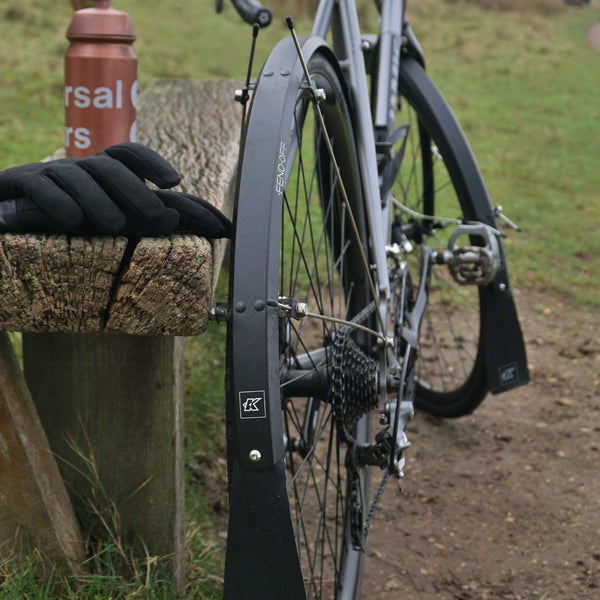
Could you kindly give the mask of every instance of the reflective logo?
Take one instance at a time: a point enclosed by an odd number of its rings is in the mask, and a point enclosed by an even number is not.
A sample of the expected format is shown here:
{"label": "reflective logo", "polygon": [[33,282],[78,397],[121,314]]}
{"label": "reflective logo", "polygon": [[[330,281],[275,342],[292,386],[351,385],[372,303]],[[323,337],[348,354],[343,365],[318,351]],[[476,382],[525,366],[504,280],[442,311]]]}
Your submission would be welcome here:
{"label": "reflective logo", "polygon": [[510,363],[499,368],[499,372],[500,382],[502,386],[506,386],[518,380],[519,379],[518,372],[518,368],[517,363]]}
{"label": "reflective logo", "polygon": [[239,403],[240,419],[263,419],[267,417],[266,408],[266,396],[264,390],[258,391],[244,391],[239,393]]}
{"label": "reflective logo", "polygon": [[283,196],[285,181],[285,169],[287,158],[287,148],[284,142],[281,140],[278,156],[277,168],[275,180],[275,188],[276,192],[279,196]]}

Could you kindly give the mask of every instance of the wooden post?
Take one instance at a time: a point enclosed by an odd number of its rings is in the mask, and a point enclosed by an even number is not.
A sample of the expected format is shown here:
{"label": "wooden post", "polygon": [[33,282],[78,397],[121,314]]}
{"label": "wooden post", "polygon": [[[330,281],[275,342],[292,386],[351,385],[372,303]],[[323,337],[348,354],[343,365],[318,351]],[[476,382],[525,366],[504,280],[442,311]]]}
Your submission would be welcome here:
{"label": "wooden post", "polygon": [[10,548],[2,547],[3,554],[12,551],[27,550],[29,546],[41,548],[45,554],[62,563],[65,568],[72,573],[80,570],[79,561],[85,557],[81,534],[71,504],[31,398],[7,333],[2,331],[0,335],[0,540],[13,544]]}
{"label": "wooden post", "polygon": [[[117,535],[127,540],[142,540],[151,554],[172,555],[176,588],[184,588],[184,519],[183,396],[182,380],[183,340],[174,336],[193,332],[197,334],[204,327],[225,245],[194,238],[209,248],[208,277],[200,269],[190,272],[173,249],[183,247],[171,241],[144,239],[131,249],[133,255],[129,264],[119,263],[118,273],[108,276],[113,281],[105,307],[92,318],[74,317],[75,309],[63,310],[75,295],[82,298],[93,289],[84,286],[86,267],[81,263],[62,286],[53,286],[54,274],[47,285],[38,285],[49,262],[40,249],[38,275],[29,275],[22,297],[35,296],[60,307],[70,324],[54,330],[51,309],[41,311],[38,326],[24,327],[28,331],[149,331],[164,337],[99,334],[55,334],[23,333],[25,375],[53,451],[56,455],[79,519],[98,535],[103,535],[93,512],[102,509],[100,487],[106,491],[106,498],[114,502],[118,513]],[[238,152],[240,111],[232,100],[235,82],[158,82],[143,96],[138,116],[138,137],[172,162],[182,175],[181,189],[203,196],[228,213]],[[165,261],[159,261],[166,272],[157,278],[156,261],[148,260],[145,279],[134,269],[153,253],[165,252]],[[183,309],[179,304],[188,289],[177,278],[182,275],[200,297]],[[68,264],[74,243],[72,239],[63,251],[63,264]],[[19,274],[17,268],[2,256],[7,272]],[[58,242],[55,238],[38,243],[42,249]],[[161,311],[174,315],[164,326]],[[82,472],[98,479],[100,486],[94,486]],[[35,246],[35,236],[21,236]],[[137,324],[130,330],[131,316]]]}
{"label": "wooden post", "polygon": [[96,334],[24,334],[25,374],[41,420],[60,464],[62,474],[85,534],[100,540],[115,537],[136,549],[138,555],[144,555],[142,540],[151,556],[172,554],[175,580],[181,589],[184,579],[183,384],[183,338]]}

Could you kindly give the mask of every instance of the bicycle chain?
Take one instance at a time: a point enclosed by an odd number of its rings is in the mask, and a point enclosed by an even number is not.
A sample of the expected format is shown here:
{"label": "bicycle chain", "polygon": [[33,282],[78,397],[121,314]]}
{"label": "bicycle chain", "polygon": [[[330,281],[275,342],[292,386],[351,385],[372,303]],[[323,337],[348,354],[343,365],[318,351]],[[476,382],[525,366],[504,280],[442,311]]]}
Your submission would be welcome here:
{"label": "bicycle chain", "polygon": [[363,526],[363,534],[366,541],[366,538],[371,521],[380,503],[384,493],[385,487],[389,479],[390,475],[389,471],[386,470],[379,485],[376,493],[373,499]]}

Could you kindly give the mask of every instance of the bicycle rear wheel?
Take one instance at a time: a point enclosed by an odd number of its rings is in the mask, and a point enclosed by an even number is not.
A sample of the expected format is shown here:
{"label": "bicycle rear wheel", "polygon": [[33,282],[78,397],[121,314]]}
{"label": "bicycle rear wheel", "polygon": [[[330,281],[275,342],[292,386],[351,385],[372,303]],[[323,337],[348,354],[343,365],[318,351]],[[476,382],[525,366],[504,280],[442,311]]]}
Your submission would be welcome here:
{"label": "bicycle rear wheel", "polygon": [[[326,98],[320,103],[325,129],[321,128],[312,92],[300,74],[297,61],[284,62],[280,56],[292,57],[295,51],[287,39],[278,45],[264,69],[252,103],[247,136],[243,143],[243,161],[238,194],[231,295],[234,308],[230,330],[230,403],[236,413],[229,453],[233,471],[270,468],[269,463],[285,463],[285,491],[289,502],[289,517],[307,598],[356,600],[360,594],[365,539],[361,539],[369,500],[369,467],[347,458],[351,443],[365,444],[372,440],[371,413],[377,404],[377,364],[370,353],[374,345],[370,335],[344,331],[352,357],[339,348],[341,324],[315,317],[296,319],[299,302],[306,303],[314,315],[350,320],[362,314],[363,324],[371,325],[373,304],[364,265],[369,257],[362,257],[368,247],[364,205],[347,99],[337,71],[324,49],[311,52],[309,39],[305,46],[309,73]],[[341,390],[354,408],[351,416],[340,413],[340,372],[355,371],[361,379],[370,379],[362,387],[370,390],[370,404],[350,390]],[[259,448],[261,457],[253,466],[246,459]],[[287,574],[276,566],[271,571],[285,583]],[[346,419],[346,431],[351,430],[352,443],[340,425]],[[255,597],[271,598],[262,587]],[[291,71],[278,66],[297,62]],[[336,162],[342,179],[336,177]],[[336,161],[332,161],[328,141]]]}
{"label": "bicycle rear wheel", "polygon": [[[396,127],[404,127],[405,136],[397,143],[405,153],[393,189],[394,198],[405,207],[416,212],[412,215],[396,206],[393,233],[400,242],[400,232],[405,233],[413,245],[419,246],[425,243],[441,250],[445,247],[454,228],[443,221],[444,217],[465,221],[479,221],[495,225],[490,201],[477,164],[460,127],[444,99],[419,63],[407,55],[401,59]],[[456,417],[470,413],[482,402],[488,390],[485,370],[483,344],[486,302],[478,286],[461,286],[452,277],[446,266],[432,268],[429,299],[420,334],[418,360],[416,364],[416,406],[437,416]],[[466,239],[466,244],[478,242]]]}

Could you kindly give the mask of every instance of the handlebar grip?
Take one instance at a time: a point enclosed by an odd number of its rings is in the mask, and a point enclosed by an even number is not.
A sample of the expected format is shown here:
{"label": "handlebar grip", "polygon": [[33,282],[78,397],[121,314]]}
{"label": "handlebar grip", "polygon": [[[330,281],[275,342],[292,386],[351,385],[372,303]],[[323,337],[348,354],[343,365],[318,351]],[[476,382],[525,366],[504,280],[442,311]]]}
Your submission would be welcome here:
{"label": "handlebar grip", "polygon": [[264,6],[257,0],[232,0],[235,8],[240,15],[247,23],[252,24],[257,23],[261,27],[265,27],[270,24],[272,17],[270,9]]}

